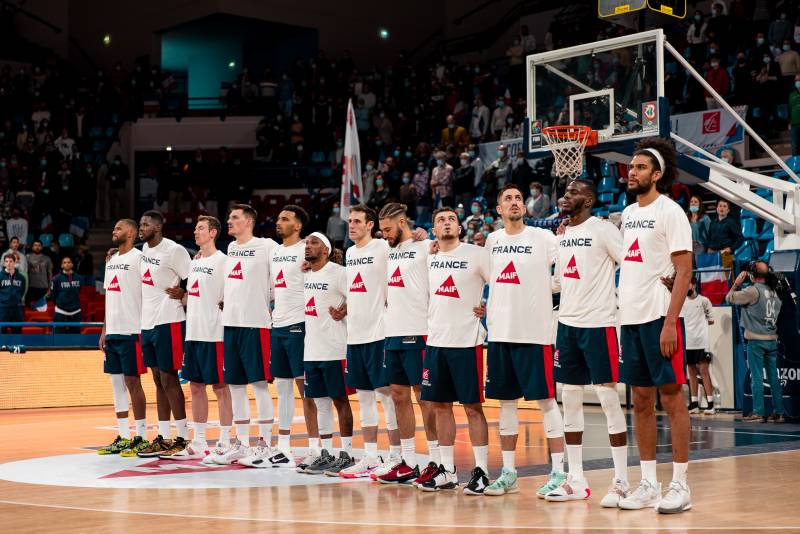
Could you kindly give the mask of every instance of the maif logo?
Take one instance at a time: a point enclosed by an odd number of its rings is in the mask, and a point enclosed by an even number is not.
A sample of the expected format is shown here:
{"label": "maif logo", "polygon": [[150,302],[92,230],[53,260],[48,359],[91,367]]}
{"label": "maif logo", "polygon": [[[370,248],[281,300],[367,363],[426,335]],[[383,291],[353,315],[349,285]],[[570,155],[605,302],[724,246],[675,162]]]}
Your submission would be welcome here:
{"label": "maif logo", "polygon": [[236,279],[243,280],[243,274],[241,264],[241,262],[237,262],[233,269],[228,276],[229,279]]}
{"label": "maif logo", "polygon": [[152,276],[149,269],[147,269],[143,275],[142,278],[142,283],[146,285],[154,286]]}

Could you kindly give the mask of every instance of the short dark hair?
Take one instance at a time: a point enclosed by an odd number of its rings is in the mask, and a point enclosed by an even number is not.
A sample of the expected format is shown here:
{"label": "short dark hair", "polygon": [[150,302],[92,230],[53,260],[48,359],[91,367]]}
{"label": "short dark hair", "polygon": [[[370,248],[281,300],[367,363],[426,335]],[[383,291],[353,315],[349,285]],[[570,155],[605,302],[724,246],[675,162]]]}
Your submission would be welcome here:
{"label": "short dark hair", "polygon": [[32,241],[32,245],[35,245],[36,243],[40,243],[38,244],[43,245],[42,241],[40,239],[36,239]]}
{"label": "short dark hair", "polygon": [[596,186],[593,181],[586,179],[577,178],[569,183],[577,183],[581,185],[587,189],[591,194],[596,202],[597,198],[597,190]]}
{"label": "short dark hair", "polygon": [[9,241],[9,243],[15,240],[20,241],[19,237],[15,236],[12,236]]}
{"label": "short dark hair", "polygon": [[255,226],[257,219],[257,211],[253,207],[248,204],[233,204],[230,209],[229,214],[235,210],[241,210],[246,218],[250,218],[253,222]]}
{"label": "short dark hair", "polygon": [[216,230],[217,235],[214,239],[216,240],[220,235],[222,230],[220,221],[215,217],[206,215],[202,215],[198,217],[197,222],[205,221],[207,223],[209,230]]}
{"label": "short dark hair", "polygon": [[158,223],[163,225],[164,221],[164,217],[162,213],[156,210],[148,210],[143,213],[141,217],[148,217],[152,219]]}
{"label": "short dark hair", "polygon": [[367,205],[362,203],[351,207],[349,211],[354,212],[364,213],[365,217],[365,222],[373,222],[372,234],[374,235],[378,229],[378,219],[376,211]]}
{"label": "short dark hair", "polygon": [[10,253],[8,253],[3,255],[3,260],[4,262],[6,258],[10,258],[15,261],[16,261],[14,254]]}
{"label": "short dark hair", "polygon": [[[666,139],[658,137],[651,137],[640,140],[635,147],[634,156],[642,155],[649,158],[654,169],[662,172],[662,176],[656,183],[656,188],[659,193],[665,193],[669,192],[673,183],[678,178],[677,153],[672,142]],[[664,161],[666,168],[662,169],[659,162],[653,154],[646,149],[653,149],[659,152]]]}
{"label": "short dark hair", "polygon": [[454,208],[444,206],[441,207],[436,209],[433,213],[431,219],[432,222],[434,222],[437,215],[441,213],[447,212],[451,212],[456,213]]}
{"label": "short dark hair", "polygon": [[521,188],[517,185],[513,183],[507,183],[498,191],[497,196],[497,202],[499,203],[504,193],[509,190],[517,190],[522,195],[524,200],[524,193]]}
{"label": "short dark hair", "polygon": [[288,211],[293,213],[295,217],[301,224],[301,230],[305,228],[308,223],[309,219],[309,215],[302,207],[295,205],[290,204],[283,207],[281,211]]}
{"label": "short dark hair", "polygon": [[380,219],[394,218],[400,216],[405,216],[407,212],[407,205],[400,203],[393,202],[387,204],[382,208],[378,217]]}
{"label": "short dark hair", "polygon": [[134,220],[127,218],[123,218],[118,221],[130,227],[135,231],[138,230],[138,224]]}

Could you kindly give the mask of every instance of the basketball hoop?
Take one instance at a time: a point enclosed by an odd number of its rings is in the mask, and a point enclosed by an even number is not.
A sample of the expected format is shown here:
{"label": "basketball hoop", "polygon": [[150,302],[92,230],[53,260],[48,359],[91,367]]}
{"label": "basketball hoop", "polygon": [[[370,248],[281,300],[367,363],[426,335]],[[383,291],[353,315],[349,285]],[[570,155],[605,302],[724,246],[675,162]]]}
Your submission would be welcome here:
{"label": "basketball hoop", "polygon": [[546,147],[552,151],[555,160],[554,165],[554,175],[563,178],[576,178],[583,173],[585,147],[597,145],[597,133],[591,127],[579,125],[559,125],[542,128],[542,133],[547,143]]}

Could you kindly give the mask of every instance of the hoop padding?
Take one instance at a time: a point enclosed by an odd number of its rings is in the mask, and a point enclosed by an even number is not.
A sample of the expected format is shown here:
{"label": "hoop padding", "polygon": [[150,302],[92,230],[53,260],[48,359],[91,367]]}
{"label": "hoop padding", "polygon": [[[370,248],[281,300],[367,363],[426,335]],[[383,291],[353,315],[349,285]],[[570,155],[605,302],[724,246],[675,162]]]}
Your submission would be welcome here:
{"label": "hoop padding", "polygon": [[552,151],[554,158],[554,173],[560,177],[579,177],[583,171],[585,146],[594,132],[590,127],[579,125],[561,125],[542,128],[542,133],[547,143],[546,147]]}

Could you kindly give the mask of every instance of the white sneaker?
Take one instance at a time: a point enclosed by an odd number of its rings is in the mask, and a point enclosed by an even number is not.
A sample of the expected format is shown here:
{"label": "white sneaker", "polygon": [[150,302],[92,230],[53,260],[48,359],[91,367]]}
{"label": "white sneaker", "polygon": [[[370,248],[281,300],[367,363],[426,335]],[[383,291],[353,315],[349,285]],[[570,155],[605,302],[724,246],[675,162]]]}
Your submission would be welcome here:
{"label": "white sneaker", "polygon": [[230,465],[252,454],[252,451],[250,447],[246,446],[238,440],[233,444],[222,454],[214,457],[214,462],[220,465]]}
{"label": "white sneaker", "polygon": [[270,467],[277,468],[295,468],[296,464],[291,452],[281,450],[277,448],[273,448],[270,455],[267,459]]}
{"label": "white sneaker", "polygon": [[687,485],[679,481],[673,480],[670,484],[666,493],[661,500],[657,508],[658,512],[664,514],[676,514],[692,509],[691,493]]}
{"label": "white sneaker", "polygon": [[575,500],[583,500],[588,498],[591,494],[588,484],[585,480],[578,480],[568,475],[567,479],[558,487],[545,495],[545,500],[553,502],[561,502]]}
{"label": "white sneaker", "polygon": [[391,454],[387,459],[387,460],[383,462],[369,475],[372,480],[377,480],[378,477],[384,475],[388,473],[397,465],[403,460],[399,455]]}
{"label": "white sneaker", "polygon": [[616,478],[609,489],[607,494],[601,499],[601,506],[607,508],[615,508],[619,507],[619,502],[629,496],[630,488],[628,482]]}
{"label": "white sneaker", "polygon": [[380,460],[376,458],[367,458],[365,455],[359,462],[352,466],[339,472],[340,477],[348,479],[361,478],[366,478],[381,465]]}
{"label": "white sneaker", "polygon": [[300,462],[300,463],[296,465],[296,471],[299,473],[304,473],[306,468],[314,463],[318,459],[319,455],[309,452]]}
{"label": "white sneaker", "polygon": [[273,453],[272,449],[268,446],[264,440],[260,439],[259,440],[256,446],[250,450],[250,455],[240,459],[236,462],[247,467],[262,468],[270,467],[268,459]]}
{"label": "white sneaker", "polygon": [[206,444],[192,441],[184,449],[170,456],[169,459],[178,461],[193,460],[203,460],[208,454],[208,449]]}
{"label": "white sneaker", "polygon": [[633,510],[637,510],[649,507],[656,507],[659,503],[661,499],[661,484],[653,485],[648,481],[643,479],[633,492],[625,498],[620,500],[618,505],[620,509]]}
{"label": "white sneaker", "polygon": [[210,451],[208,455],[201,460],[201,463],[208,465],[215,465],[219,463],[216,460],[226,453],[230,447],[230,443],[218,442],[216,446]]}

